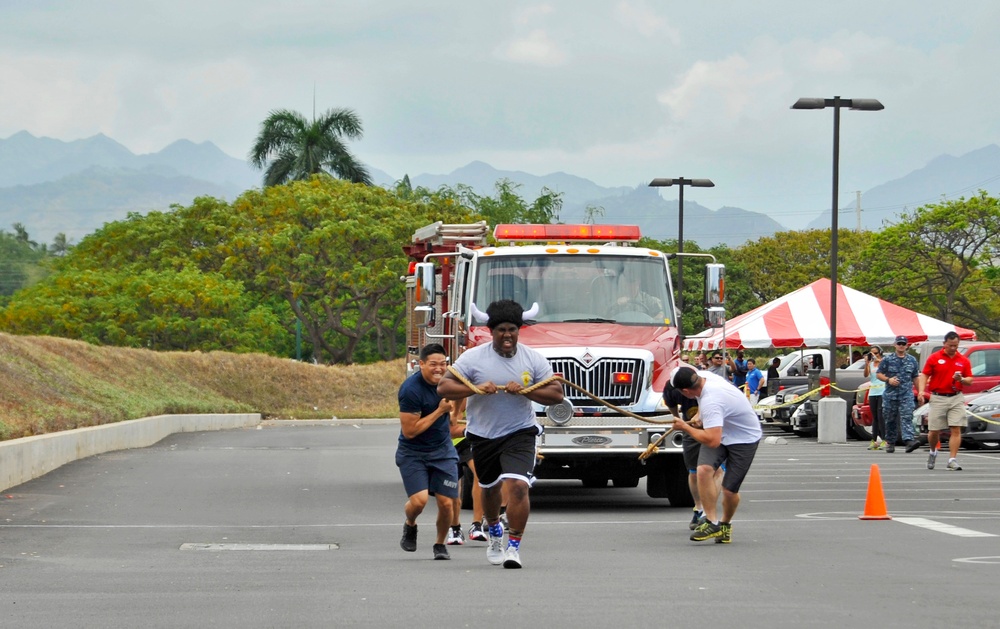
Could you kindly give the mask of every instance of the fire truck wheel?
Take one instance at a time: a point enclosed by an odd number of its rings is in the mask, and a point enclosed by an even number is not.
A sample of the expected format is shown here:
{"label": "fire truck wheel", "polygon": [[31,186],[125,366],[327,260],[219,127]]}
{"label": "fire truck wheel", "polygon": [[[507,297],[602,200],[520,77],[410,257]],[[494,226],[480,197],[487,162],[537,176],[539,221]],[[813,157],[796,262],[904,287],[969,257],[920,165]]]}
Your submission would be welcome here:
{"label": "fire truck wheel", "polygon": [[617,488],[633,488],[638,486],[639,480],[639,476],[627,476],[625,477],[618,477],[612,478],[613,486]]}
{"label": "fire truck wheel", "polygon": [[677,455],[660,455],[651,459],[648,464],[647,481],[647,495],[653,498],[668,498],[671,507],[692,507],[694,503],[688,487],[687,471],[684,467],[682,456]]}

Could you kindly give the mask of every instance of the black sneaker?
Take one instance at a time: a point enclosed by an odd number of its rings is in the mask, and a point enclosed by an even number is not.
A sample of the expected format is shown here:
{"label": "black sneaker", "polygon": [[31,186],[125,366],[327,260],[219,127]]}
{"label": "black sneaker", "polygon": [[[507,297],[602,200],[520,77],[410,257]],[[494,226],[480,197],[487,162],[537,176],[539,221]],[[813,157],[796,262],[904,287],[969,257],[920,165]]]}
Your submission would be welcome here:
{"label": "black sneaker", "polygon": [[450,556],[448,552],[447,547],[443,544],[433,544],[433,556],[434,560],[450,560]]}
{"label": "black sneaker", "polygon": [[715,542],[718,544],[727,544],[731,543],[731,530],[732,528],[730,523],[726,523],[720,522],[719,526],[720,526],[722,532],[721,535],[715,538]]}
{"label": "black sneaker", "polygon": [[706,521],[706,522],[698,526],[690,537],[690,541],[704,541],[722,536],[724,531],[720,525]]}
{"label": "black sneaker", "polygon": [[916,450],[921,446],[921,442],[918,440],[912,440],[906,444],[905,453],[911,453]]}
{"label": "black sneaker", "polygon": [[895,449],[895,445],[891,443],[886,446],[885,451],[888,453],[894,453]]}
{"label": "black sneaker", "polygon": [[415,552],[417,549],[417,526],[404,523],[403,535],[400,541],[400,545],[403,550],[407,552]]}

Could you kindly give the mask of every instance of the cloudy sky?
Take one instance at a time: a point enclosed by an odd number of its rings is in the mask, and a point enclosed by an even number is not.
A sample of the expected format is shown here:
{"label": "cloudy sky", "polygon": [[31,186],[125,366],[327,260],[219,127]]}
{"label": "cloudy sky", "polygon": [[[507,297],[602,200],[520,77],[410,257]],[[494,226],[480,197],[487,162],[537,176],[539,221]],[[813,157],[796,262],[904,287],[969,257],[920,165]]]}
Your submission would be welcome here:
{"label": "cloudy sky", "polygon": [[337,106],[353,109],[363,118],[365,137],[351,146],[359,159],[394,176],[447,173],[474,160],[539,175],[564,171],[606,186],[644,184],[654,177],[712,178],[717,187],[685,195],[713,209],[729,205],[769,214],[785,225],[796,227],[796,214],[830,207],[833,112],[789,110],[798,97],[878,98],[886,107],[882,112],[842,112],[840,204],[852,202],[854,194],[922,167],[939,154],[959,155],[1000,141],[996,63],[1000,56],[1000,1],[962,0],[951,4],[861,0],[818,3],[780,0],[685,2],[642,0],[573,0],[477,2],[443,0],[283,1],[234,0],[147,2],[112,0],[6,0],[0,10],[0,139],[22,131],[68,141],[104,133],[137,153],[155,152],[177,139],[212,142],[234,157],[245,157],[261,122],[271,109],[287,108],[310,114]]}

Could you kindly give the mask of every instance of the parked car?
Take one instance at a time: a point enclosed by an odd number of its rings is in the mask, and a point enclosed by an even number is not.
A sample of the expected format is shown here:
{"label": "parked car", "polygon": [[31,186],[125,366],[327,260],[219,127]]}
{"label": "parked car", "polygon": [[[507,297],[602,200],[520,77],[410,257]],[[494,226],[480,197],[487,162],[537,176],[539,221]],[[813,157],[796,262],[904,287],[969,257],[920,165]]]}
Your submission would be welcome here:
{"label": "parked car", "polygon": [[[792,431],[799,436],[816,436],[818,429],[819,403],[822,398],[833,394],[840,397],[846,401],[844,419],[847,436],[859,439],[870,439],[870,434],[854,425],[852,413],[857,389],[867,383],[867,378],[863,375],[865,360],[861,359],[844,368],[836,370],[837,381],[832,393],[828,386],[801,403],[791,417]],[[811,387],[815,388],[830,383],[825,371],[815,374],[811,371]]]}
{"label": "parked car", "polygon": [[[966,395],[966,406],[968,425],[963,431],[962,438],[962,445],[989,450],[1000,450],[1000,384],[986,392]],[[927,414],[930,406],[925,404],[914,410],[914,422],[919,428],[921,434],[926,435],[928,431],[927,422]],[[941,431],[940,436],[942,441],[947,443],[950,435],[948,431]]]}
{"label": "parked car", "polygon": [[773,409],[771,421],[772,424],[779,427],[786,432],[792,432],[792,426],[791,419],[793,414],[803,400],[798,400],[794,404],[784,405],[793,400],[798,396],[809,391],[809,385],[803,384],[804,385],[795,386],[782,389],[774,396],[774,403],[778,408]]}

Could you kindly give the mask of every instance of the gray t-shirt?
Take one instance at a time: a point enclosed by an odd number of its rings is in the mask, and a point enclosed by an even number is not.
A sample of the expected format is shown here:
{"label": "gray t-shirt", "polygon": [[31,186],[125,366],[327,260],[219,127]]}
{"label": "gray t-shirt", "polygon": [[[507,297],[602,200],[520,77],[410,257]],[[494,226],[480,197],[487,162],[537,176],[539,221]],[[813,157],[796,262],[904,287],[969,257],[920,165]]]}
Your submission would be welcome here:
{"label": "gray t-shirt", "polygon": [[729,445],[758,442],[762,436],[760,421],[750,402],[741,390],[732,386],[729,381],[708,371],[699,371],[698,375],[706,379],[698,401],[703,428],[722,427],[722,445]]}
{"label": "gray t-shirt", "polygon": [[[454,364],[454,368],[473,384],[478,385],[490,381],[501,387],[513,380],[527,387],[551,377],[553,373],[550,365],[544,356],[532,348],[518,343],[514,357],[506,358],[501,356],[488,343],[470,349],[463,353]],[[494,395],[474,395],[467,399],[467,433],[486,438],[495,439],[532,426],[541,432],[541,427],[536,420],[531,401],[523,395],[500,392]]]}

